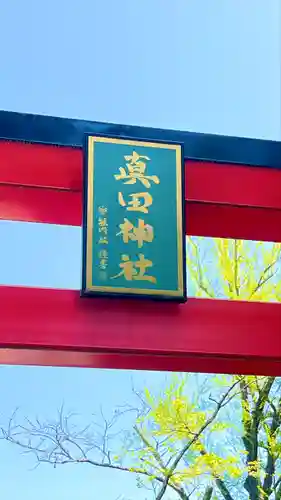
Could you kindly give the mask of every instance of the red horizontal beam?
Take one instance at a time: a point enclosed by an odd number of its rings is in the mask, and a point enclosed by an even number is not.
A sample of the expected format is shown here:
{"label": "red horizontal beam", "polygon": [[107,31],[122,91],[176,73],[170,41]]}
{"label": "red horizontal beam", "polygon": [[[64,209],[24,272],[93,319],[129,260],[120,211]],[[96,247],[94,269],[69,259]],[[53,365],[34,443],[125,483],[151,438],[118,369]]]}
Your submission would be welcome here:
{"label": "red horizontal beam", "polygon": [[[205,358],[209,360],[206,366],[206,371],[220,371],[219,360],[224,360],[221,366],[224,372],[226,358],[250,360],[258,364],[260,358],[263,363],[277,362],[281,357],[280,333],[281,329],[281,306],[277,304],[200,299],[189,299],[185,305],[156,303],[132,300],[128,301],[113,299],[80,299],[79,292],[73,291],[14,287],[0,287],[0,301],[1,305],[0,328],[1,333],[0,348],[26,348],[84,351],[104,356],[111,355],[146,355],[147,370],[154,367],[154,356],[168,356],[171,370],[179,369],[180,364],[173,364],[173,357],[194,360],[193,366],[198,370],[197,359]],[[139,368],[135,364],[130,367]]]}
{"label": "red horizontal beam", "polygon": [[199,236],[203,236],[249,240],[277,242],[281,242],[281,210],[239,206],[213,204],[195,203],[187,201],[186,204],[186,233],[190,235]]}
{"label": "red horizontal beam", "polygon": [[235,358],[208,356],[192,356],[184,355],[180,356],[127,354],[121,353],[93,353],[77,351],[69,351],[38,349],[12,349],[0,349],[0,364],[18,365],[47,366],[91,368],[96,368],[140,370],[168,371],[187,372],[215,373],[248,374],[280,376],[281,370],[280,361],[270,360],[263,358]]}
{"label": "red horizontal beam", "polygon": [[82,187],[82,151],[76,148],[24,143],[25,142],[16,142],[0,141],[0,159],[1,163],[0,174],[0,183],[38,187],[47,187],[70,190],[76,190],[81,191]]}
{"label": "red horizontal beam", "polygon": [[[257,207],[281,209],[281,171],[277,169],[236,165],[225,165],[210,162],[186,161],[186,200],[210,203],[242,205]],[[0,184],[11,184],[25,186],[48,187],[67,190],[82,191],[82,150],[78,148],[63,147],[37,144],[30,144],[15,142],[0,141],[0,158],[1,162],[0,175]]]}
{"label": "red horizontal beam", "polygon": [[[220,237],[230,237],[240,239],[255,239],[259,241],[281,241],[281,210],[254,208],[250,207],[200,203],[189,201],[186,204],[186,233],[190,235]],[[9,185],[0,186],[0,219],[6,220],[80,226],[82,221],[82,198],[80,192],[66,191],[61,191],[50,189],[41,189],[26,187],[17,187]]]}
{"label": "red horizontal beam", "polygon": [[[214,163],[186,161],[186,233],[191,235],[260,240],[261,241],[281,241],[281,171],[267,168],[259,168],[236,165],[222,165]],[[80,226],[82,217],[82,151],[77,148],[60,147],[56,146],[0,141],[0,219],[9,220],[47,223]]]}
{"label": "red horizontal beam", "polygon": [[281,209],[281,170],[276,169],[206,162],[192,161],[186,161],[186,199],[210,203],[235,205],[242,206]]}
{"label": "red horizontal beam", "polygon": [[0,219],[5,220],[66,225],[80,226],[82,221],[82,198],[81,193],[72,191],[61,191],[53,189],[49,189],[29,187],[22,187],[10,185],[0,185]]}

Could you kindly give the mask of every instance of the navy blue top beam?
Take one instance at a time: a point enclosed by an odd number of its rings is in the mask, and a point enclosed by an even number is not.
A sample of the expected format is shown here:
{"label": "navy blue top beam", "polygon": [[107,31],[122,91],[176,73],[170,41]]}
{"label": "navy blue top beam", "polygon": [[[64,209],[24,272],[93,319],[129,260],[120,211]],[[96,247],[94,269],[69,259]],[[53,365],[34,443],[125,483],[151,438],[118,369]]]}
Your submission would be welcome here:
{"label": "navy blue top beam", "polygon": [[276,168],[281,168],[281,142],[206,134],[124,125],[88,121],[19,113],[4,111],[0,111],[0,138],[11,140],[51,144],[64,146],[81,147],[83,142],[84,133],[115,135],[139,138],[164,140],[184,143],[185,158],[225,163],[231,163]]}

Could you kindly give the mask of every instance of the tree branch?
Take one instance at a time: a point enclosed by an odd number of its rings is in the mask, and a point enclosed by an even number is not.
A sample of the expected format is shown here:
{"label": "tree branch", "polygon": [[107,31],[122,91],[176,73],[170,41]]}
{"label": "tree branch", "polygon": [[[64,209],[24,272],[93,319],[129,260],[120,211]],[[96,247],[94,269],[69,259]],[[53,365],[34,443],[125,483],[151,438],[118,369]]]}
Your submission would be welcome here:
{"label": "tree branch", "polygon": [[213,492],[213,487],[209,486],[206,489],[202,500],[211,500]]}
{"label": "tree branch", "polygon": [[238,279],[238,269],[239,271],[238,262],[239,257],[238,252],[238,244],[237,240],[234,240],[234,284],[237,297],[238,297],[240,292],[239,288]]}
{"label": "tree branch", "polygon": [[[11,424],[9,424],[8,432],[1,428],[3,439],[24,449],[28,452],[34,453],[37,459],[38,463],[48,463],[53,466],[69,464],[88,464],[96,467],[108,469],[116,470],[138,474],[150,478],[153,476],[154,480],[162,484],[164,483],[166,477],[160,475],[156,475],[152,472],[140,467],[128,467],[111,463],[110,458],[108,458],[108,462],[93,460],[87,457],[87,454],[75,441],[74,444],[81,452],[81,457],[77,458],[73,457],[68,449],[62,444],[62,440],[56,431],[56,440],[49,436],[44,436],[43,439],[49,439],[55,447],[50,453],[43,447],[37,447],[32,445],[31,442],[25,443],[15,438],[8,433],[11,431]],[[183,500],[188,500],[188,496],[182,487],[170,482],[169,487],[173,489],[179,496]],[[102,450],[105,456],[108,456],[105,450]],[[72,439],[66,438],[71,443],[73,443]]]}
{"label": "tree branch", "polygon": [[242,405],[245,413],[242,416],[242,420],[244,428],[244,434],[242,438],[247,454],[248,475],[244,483],[244,486],[249,495],[249,500],[259,500],[260,496],[260,492],[259,489],[261,485],[259,479],[256,474],[251,474],[250,471],[252,464],[257,462],[258,458],[258,437],[259,429],[265,405],[268,399],[269,393],[276,377],[267,377],[264,386],[258,389],[259,393],[258,399],[254,406],[253,410],[251,411],[248,389],[244,378],[241,379],[240,384],[241,389]]}
{"label": "tree branch", "polygon": [[[189,239],[190,243],[194,249],[196,262],[197,273],[195,273],[194,278],[196,281],[199,289],[200,289],[210,298],[215,298],[215,294],[210,290],[209,290],[208,286],[204,284],[204,275],[202,269],[199,253],[198,247],[196,243],[194,242],[192,238]],[[205,279],[206,281],[206,276]]]}
{"label": "tree branch", "polygon": [[281,475],[276,482],[275,486],[274,490],[275,488],[275,500],[281,500]]}
{"label": "tree branch", "polygon": [[[263,488],[264,498],[267,499],[269,498],[273,490],[272,486],[276,467],[276,462],[277,458],[274,454],[270,448],[270,443],[267,448],[267,460],[265,468],[265,476],[263,484]],[[273,415],[270,430],[270,438],[274,437],[281,424],[281,397],[277,408],[272,404],[271,406],[273,410]]]}
{"label": "tree branch", "polygon": [[[135,425],[134,428],[135,431],[140,438],[144,445],[149,449],[150,449],[152,454],[156,461],[164,472],[167,469],[160,455],[156,449],[155,448],[144,435],[139,428]],[[178,485],[174,485],[173,483],[169,483],[169,486],[175,490],[179,495],[182,500],[188,500],[189,497],[187,495],[182,487]]]}
{"label": "tree branch", "polygon": [[[216,486],[217,486],[220,492],[225,500],[234,500],[234,499],[228,489],[224,481],[220,478],[214,474],[212,474],[214,478]],[[207,451],[203,449],[202,449],[200,453],[203,456],[207,455]]]}
{"label": "tree branch", "polygon": [[[263,270],[255,288],[254,289],[251,293],[251,294],[249,298],[250,300],[258,290],[262,288],[277,272],[277,270],[274,271],[273,269],[274,267],[280,259],[280,257],[279,257],[271,263]],[[265,275],[271,271],[271,272],[272,273],[267,276]]]}
{"label": "tree branch", "polygon": [[194,434],[194,436],[185,444],[180,452],[173,462],[167,475],[165,480],[162,485],[156,498],[156,500],[161,500],[165,493],[170,480],[178,465],[183,457],[193,444],[197,441],[201,434],[205,431],[208,426],[212,424],[221,409],[235,396],[230,394],[234,388],[241,381],[237,380],[239,381],[234,382],[231,386],[227,391],[217,403],[217,406],[213,413],[200,428],[198,432]]}

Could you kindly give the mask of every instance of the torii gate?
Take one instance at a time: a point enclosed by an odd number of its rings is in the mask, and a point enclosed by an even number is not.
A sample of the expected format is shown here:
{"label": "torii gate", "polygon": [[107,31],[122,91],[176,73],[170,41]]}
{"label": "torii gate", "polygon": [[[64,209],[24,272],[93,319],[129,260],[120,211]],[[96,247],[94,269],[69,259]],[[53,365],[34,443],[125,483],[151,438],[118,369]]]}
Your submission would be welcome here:
{"label": "torii gate", "polygon": [[[162,370],[281,375],[281,304],[275,304],[191,298],[183,305],[144,302],[140,303],[118,299],[80,299],[79,291],[0,286],[0,363]],[[0,219],[80,226],[82,214],[82,146],[84,133],[117,135],[139,138],[159,139],[184,143],[186,174],[186,234],[194,235],[281,242],[281,143],[277,142],[129,126],[15,113],[0,111]]]}

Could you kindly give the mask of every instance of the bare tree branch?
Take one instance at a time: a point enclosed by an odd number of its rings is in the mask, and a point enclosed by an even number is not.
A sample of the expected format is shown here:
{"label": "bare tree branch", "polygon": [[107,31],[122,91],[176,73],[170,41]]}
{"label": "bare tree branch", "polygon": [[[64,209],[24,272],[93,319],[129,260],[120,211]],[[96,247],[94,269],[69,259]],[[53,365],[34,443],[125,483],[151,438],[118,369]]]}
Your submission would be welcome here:
{"label": "bare tree branch", "polygon": [[[48,423],[47,425],[37,420],[35,425],[31,420],[26,419],[28,427],[21,425],[12,426],[15,415],[15,411],[9,421],[7,430],[1,428],[2,438],[9,442],[22,448],[25,453],[33,453],[38,463],[48,463],[54,466],[69,464],[87,464],[95,467],[134,473],[154,480],[161,484],[165,481],[165,476],[148,470],[144,467],[128,466],[112,463],[111,456],[107,446],[108,444],[108,433],[116,421],[117,415],[114,416],[111,421],[107,421],[102,412],[103,426],[101,430],[101,445],[92,442],[87,444],[89,439],[87,435],[81,439],[84,429],[76,434],[71,435],[71,431],[66,423],[70,419],[62,416],[62,409],[59,413],[59,420],[57,424]],[[173,489],[179,496],[181,500],[188,500],[188,496],[182,487],[170,482],[169,487]],[[99,451],[101,455],[101,460],[96,460],[88,457],[88,452],[94,448]],[[37,444],[33,444],[30,438],[25,442],[20,439],[23,433],[34,438],[38,438]],[[145,440],[145,438],[139,429],[135,425],[135,430],[138,436]],[[160,464],[162,457],[154,450],[155,457]],[[147,442],[152,450],[153,446]],[[78,450],[78,457],[74,452]],[[82,444],[79,444],[79,437]]]}
{"label": "bare tree branch", "polygon": [[[198,411],[189,410],[189,403],[193,409],[194,400],[181,399],[182,412],[175,406],[170,415],[169,404],[173,401],[174,393],[170,391],[160,400],[160,411],[158,407],[158,400],[150,404],[138,394],[141,409],[126,405],[119,407],[108,420],[102,410],[94,416],[90,424],[77,424],[76,418],[81,416],[73,414],[65,414],[63,406],[55,420],[47,421],[27,418],[18,420],[14,411],[6,427],[1,429],[3,439],[22,448],[24,453],[34,454],[37,467],[41,463],[49,463],[55,467],[65,464],[87,464],[94,467],[134,473],[141,488],[155,489],[155,500],[161,500],[170,487],[181,500],[191,500],[194,496],[193,486],[199,490],[201,500],[212,499],[215,493],[225,500],[236,500],[238,491],[250,500],[281,500],[281,479],[278,475],[281,455],[278,450],[280,440],[281,412],[280,386],[274,377],[251,377],[237,376],[223,379],[224,392],[219,388],[220,396],[209,395],[209,410]],[[239,395],[235,405],[241,402],[243,410],[243,435],[233,435],[232,431],[224,433],[224,446],[232,448],[240,460],[242,470],[248,470],[246,480],[244,474],[230,484],[227,478],[232,477],[231,464],[225,467],[226,477],[220,472],[220,458],[214,449],[215,464],[199,461],[199,473],[202,477],[203,484],[193,473],[193,461],[205,455],[209,455],[209,445],[208,440],[217,427],[211,425],[222,408]],[[122,417],[126,415],[126,422],[128,413],[132,412],[133,421],[126,432],[122,426]],[[204,474],[208,475],[213,483],[204,490],[205,484]],[[278,438],[277,448],[270,447],[270,438]],[[251,466],[252,462],[257,462],[257,469],[252,475]],[[172,425],[165,426],[166,415],[171,419]],[[196,399],[195,405],[200,406],[202,398]],[[155,414],[159,410],[161,419],[157,421]],[[223,414],[223,423],[230,417]],[[247,453],[244,458],[244,449],[241,455],[241,444]],[[196,420],[193,428],[189,418]],[[182,463],[190,470],[182,469]],[[165,408],[161,414],[162,403]],[[223,425],[218,431],[224,430]]]}

